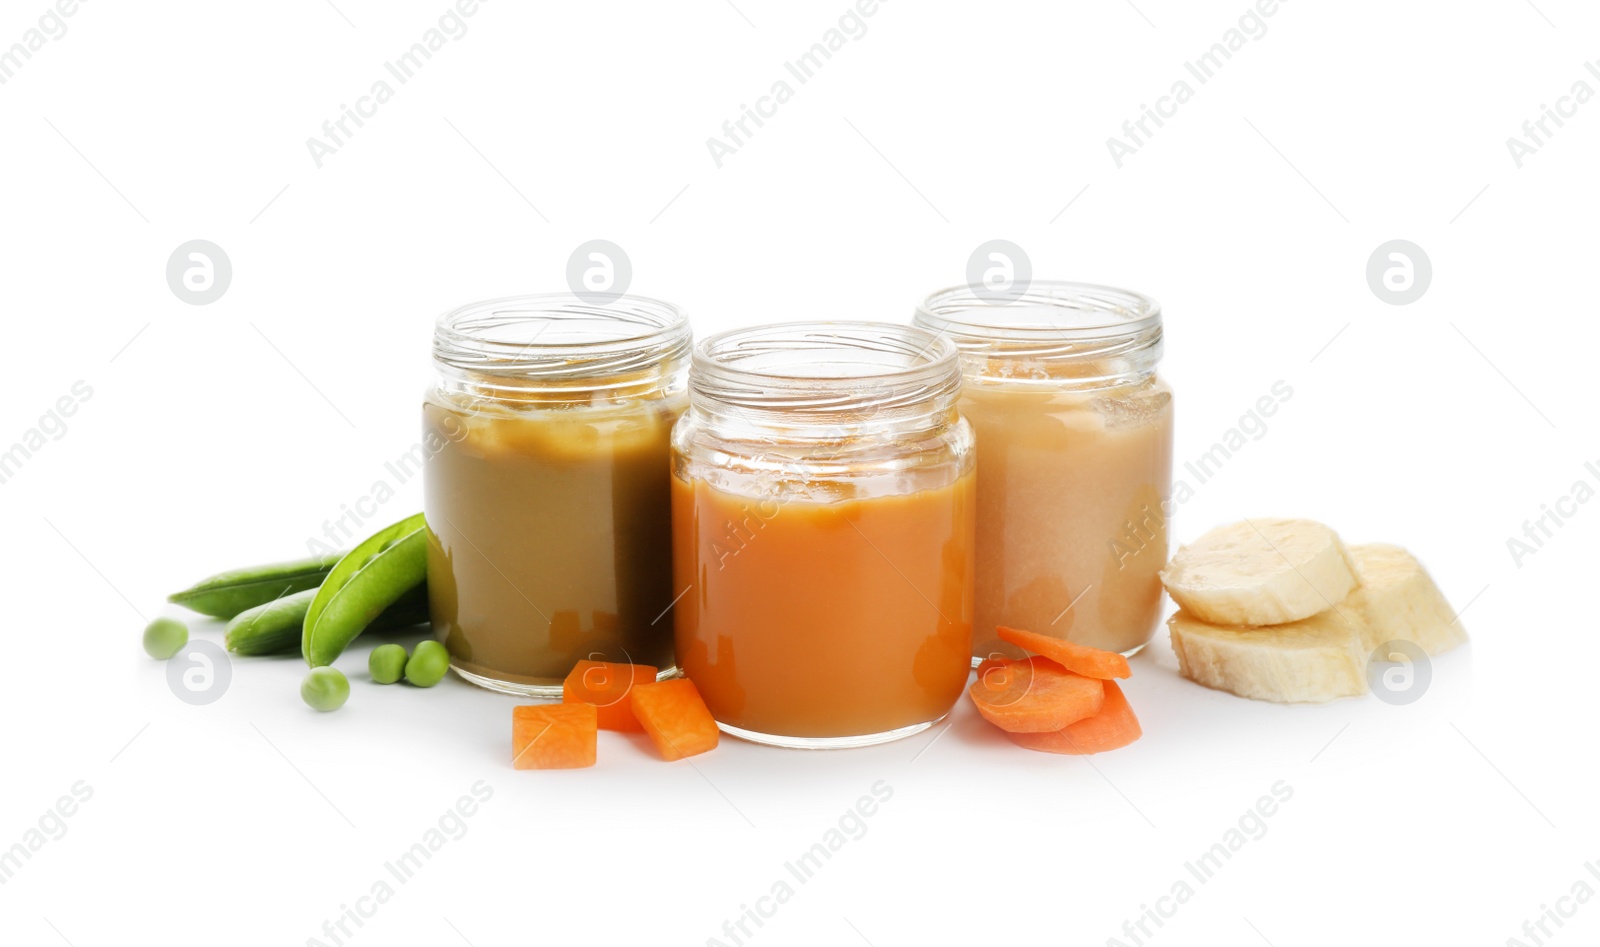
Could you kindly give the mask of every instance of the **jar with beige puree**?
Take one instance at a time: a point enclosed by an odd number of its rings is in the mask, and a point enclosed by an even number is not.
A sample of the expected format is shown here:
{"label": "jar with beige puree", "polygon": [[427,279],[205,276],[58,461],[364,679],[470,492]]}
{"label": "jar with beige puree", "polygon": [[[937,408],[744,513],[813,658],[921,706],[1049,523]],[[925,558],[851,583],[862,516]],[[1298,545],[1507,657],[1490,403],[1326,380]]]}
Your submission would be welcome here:
{"label": "jar with beige puree", "polygon": [[1107,287],[1063,282],[1036,282],[1010,299],[994,299],[964,287],[934,293],[916,310],[915,324],[950,337],[962,352],[964,385],[960,408],[975,430],[978,448],[976,589],[973,659],[1022,653],[995,638],[997,625],[1021,628],[1103,649],[1132,653],[1148,643],[1160,619],[1162,591],[1158,575],[1167,558],[1166,502],[1170,494],[1173,444],[1173,393],[1155,372],[1163,348],[1160,305],[1145,295]]}
{"label": "jar with beige puree", "polygon": [[598,305],[564,294],[495,300],[466,306],[440,317],[433,347],[438,380],[423,403],[424,434],[432,454],[425,473],[425,510],[429,533],[428,577],[433,626],[461,677],[491,689],[534,696],[560,696],[562,679],[583,658],[653,665],[665,676],[675,671],[671,620],[661,618],[672,603],[670,431],[684,408],[690,333],[684,313],[665,302],[626,296]]}

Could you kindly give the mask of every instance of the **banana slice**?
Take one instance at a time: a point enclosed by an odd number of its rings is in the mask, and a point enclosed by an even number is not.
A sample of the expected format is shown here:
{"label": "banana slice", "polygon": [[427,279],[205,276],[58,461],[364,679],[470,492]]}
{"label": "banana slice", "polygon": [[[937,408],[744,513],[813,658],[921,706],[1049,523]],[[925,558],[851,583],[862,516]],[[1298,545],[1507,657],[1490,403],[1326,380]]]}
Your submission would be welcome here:
{"label": "banana slice", "polygon": [[1203,685],[1250,698],[1283,703],[1320,702],[1369,692],[1365,672],[1368,651],[1359,619],[1343,606],[1298,621],[1269,627],[1221,626],[1205,623],[1183,609],[1168,620],[1171,643],[1184,676]]}
{"label": "banana slice", "polygon": [[1276,625],[1308,618],[1343,601],[1359,583],[1348,552],[1332,529],[1314,521],[1291,519],[1248,520],[1214,529],[1192,544],[1181,548],[1160,575],[1171,597],[1196,620],[1218,625]]}
{"label": "banana slice", "polygon": [[1364,642],[1369,651],[1388,641],[1401,640],[1413,642],[1430,655],[1441,654],[1467,641],[1467,634],[1446,599],[1417,559],[1401,547],[1385,544],[1350,546],[1349,552],[1355,563],[1361,584],[1343,608],[1358,615],[1364,627]]}
{"label": "banana slice", "polygon": [[[1283,624],[1256,626],[1240,623],[1207,623],[1185,606],[1169,619],[1169,634],[1183,675],[1201,684],[1251,698],[1281,702],[1319,702],[1367,693],[1366,665],[1372,652],[1387,641],[1411,641],[1433,656],[1466,642],[1467,636],[1444,597],[1419,561],[1397,545],[1374,544],[1350,547],[1348,553],[1360,583],[1340,604],[1307,618]],[[1262,523],[1257,523],[1279,549],[1288,552]],[[1209,542],[1220,530],[1207,535],[1197,546]]]}

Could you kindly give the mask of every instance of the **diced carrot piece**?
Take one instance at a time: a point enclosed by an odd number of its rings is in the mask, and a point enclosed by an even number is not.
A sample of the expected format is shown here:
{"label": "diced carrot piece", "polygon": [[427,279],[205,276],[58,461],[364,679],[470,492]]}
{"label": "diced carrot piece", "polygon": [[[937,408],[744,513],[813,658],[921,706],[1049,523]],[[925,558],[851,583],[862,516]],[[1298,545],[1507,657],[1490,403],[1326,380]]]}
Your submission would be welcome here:
{"label": "diced carrot piece", "polygon": [[1137,740],[1143,734],[1140,725],[1119,686],[1114,681],[1104,681],[1105,696],[1103,708],[1099,713],[1054,732],[1010,733],[1006,734],[1013,742],[1028,749],[1070,755],[1087,755],[1123,747]]}
{"label": "diced carrot piece", "polygon": [[635,685],[632,690],[631,707],[638,721],[665,760],[672,761],[706,752],[718,746],[719,732],[716,723],[692,681],[681,678]]}
{"label": "diced carrot piece", "polygon": [[631,693],[634,686],[656,681],[657,669],[649,666],[586,660],[580,660],[565,679],[563,686],[563,703],[588,703],[596,706],[598,714],[598,728],[604,730],[638,732],[642,730],[631,709]]}
{"label": "diced carrot piece", "polygon": [[595,706],[584,702],[519,706],[513,707],[513,764],[516,769],[556,769],[589,767],[595,765],[597,752],[597,714]]}
{"label": "diced carrot piece", "polygon": [[1100,712],[1106,693],[1100,682],[1068,671],[1048,658],[1034,657],[997,664],[969,687],[969,695],[983,717],[991,723],[1009,732],[1034,732],[1055,731]]}
{"label": "diced carrot piece", "polygon": [[1131,677],[1131,669],[1126,658],[1120,653],[1098,649],[1029,631],[999,626],[996,633],[1000,639],[1029,651],[1049,658],[1068,670],[1087,677],[1105,680]]}

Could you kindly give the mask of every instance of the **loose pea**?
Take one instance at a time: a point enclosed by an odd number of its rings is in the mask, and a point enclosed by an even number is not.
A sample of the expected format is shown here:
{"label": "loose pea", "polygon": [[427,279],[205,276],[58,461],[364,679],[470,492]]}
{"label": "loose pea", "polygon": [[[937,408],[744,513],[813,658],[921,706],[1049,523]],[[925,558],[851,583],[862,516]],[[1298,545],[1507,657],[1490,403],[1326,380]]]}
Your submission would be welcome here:
{"label": "loose pea", "polygon": [[449,655],[447,649],[438,641],[429,639],[419,643],[405,665],[404,677],[407,681],[418,687],[432,687],[442,680],[449,668]]}
{"label": "loose pea", "polygon": [[313,669],[304,679],[301,686],[301,695],[306,704],[319,711],[326,712],[336,710],[346,702],[349,694],[349,683],[344,674],[333,667],[324,666]]}
{"label": "loose pea", "polygon": [[380,684],[392,684],[399,681],[407,669],[408,657],[406,649],[399,644],[387,643],[378,646],[372,650],[369,656],[369,671],[373,680]]}
{"label": "loose pea", "polygon": [[153,659],[166,660],[176,654],[188,642],[188,630],[185,624],[174,619],[162,617],[150,622],[143,633],[143,648]]}

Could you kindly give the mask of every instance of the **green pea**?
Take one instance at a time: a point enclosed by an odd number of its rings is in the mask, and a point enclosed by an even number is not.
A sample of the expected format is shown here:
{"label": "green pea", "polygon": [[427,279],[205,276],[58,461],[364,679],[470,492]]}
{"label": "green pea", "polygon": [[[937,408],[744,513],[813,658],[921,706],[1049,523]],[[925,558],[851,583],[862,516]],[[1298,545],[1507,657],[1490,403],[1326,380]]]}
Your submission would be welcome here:
{"label": "green pea", "polygon": [[338,562],[320,587],[306,615],[302,635],[302,653],[310,667],[331,665],[351,642],[382,613],[426,580],[427,532],[423,515],[419,513],[384,529],[360,543]]}
{"label": "green pea", "polygon": [[405,680],[418,687],[432,687],[441,681],[449,669],[449,655],[447,649],[438,641],[429,639],[419,643],[405,665]]}
{"label": "green pea", "polygon": [[324,666],[312,669],[303,681],[300,689],[302,698],[306,704],[319,711],[327,712],[335,710],[343,706],[349,696],[349,683],[344,674],[333,667]]}
{"label": "green pea", "polygon": [[176,654],[188,642],[188,629],[183,623],[174,619],[164,617],[156,619],[148,624],[143,633],[143,648],[153,659],[166,660]]}
{"label": "green pea", "polygon": [[369,655],[369,671],[373,680],[380,684],[392,684],[398,682],[405,673],[408,661],[407,650],[399,644],[387,643],[374,648]]}

